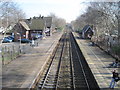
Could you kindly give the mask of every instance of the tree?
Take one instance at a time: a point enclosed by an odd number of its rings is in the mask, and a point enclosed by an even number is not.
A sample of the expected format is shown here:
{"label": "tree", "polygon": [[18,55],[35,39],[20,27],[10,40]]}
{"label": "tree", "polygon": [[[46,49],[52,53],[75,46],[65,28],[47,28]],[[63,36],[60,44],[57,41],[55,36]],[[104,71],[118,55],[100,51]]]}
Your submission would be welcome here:
{"label": "tree", "polygon": [[100,43],[102,43],[105,48],[104,49],[110,50],[111,48],[111,44],[112,46],[116,45],[116,44],[113,45],[111,38],[115,38],[114,37],[118,39],[115,39],[115,43],[117,43],[117,47],[120,45],[120,26],[119,28],[120,20],[120,2],[91,2],[86,11],[86,12],[79,16],[76,20],[73,25],[78,28],[80,27],[84,28],[82,27],[87,24],[92,25],[94,26],[95,36],[96,38],[97,36],[97,41],[99,45],[100,46],[101,46]]}
{"label": "tree", "polygon": [[74,22],[77,24],[75,24],[77,27],[82,26],[85,24],[89,24],[92,25],[97,28],[98,32],[97,33],[98,36],[104,33],[105,35],[105,33],[111,35],[113,34],[115,30],[118,30],[118,16],[119,18],[118,14],[119,16],[118,11],[119,7],[118,4],[119,6],[118,2],[91,2],[89,7],[87,9],[85,13],[79,16],[76,20],[78,22]]}
{"label": "tree", "polygon": [[53,27],[56,28],[57,27],[59,29],[63,29],[66,24],[66,21],[62,18],[57,17],[54,13],[49,13],[51,14],[47,16],[53,17],[52,18],[53,22],[52,20],[53,24]]}
{"label": "tree", "polygon": [[0,19],[2,23],[1,22],[2,25],[0,25],[1,26],[3,26],[5,29],[9,24],[13,23],[15,23],[20,19],[26,18],[25,17],[25,13],[21,10],[17,4],[18,3],[16,3],[11,0],[1,0],[0,3]]}

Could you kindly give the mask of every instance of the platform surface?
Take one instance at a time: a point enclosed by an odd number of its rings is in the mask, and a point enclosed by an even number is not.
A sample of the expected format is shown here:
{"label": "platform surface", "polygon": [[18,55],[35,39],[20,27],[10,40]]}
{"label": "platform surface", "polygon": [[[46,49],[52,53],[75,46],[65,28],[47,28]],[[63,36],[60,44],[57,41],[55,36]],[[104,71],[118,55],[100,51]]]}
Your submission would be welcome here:
{"label": "platform surface", "polygon": [[61,32],[57,33],[56,33],[51,36],[46,37],[46,38],[41,40],[39,43],[39,45],[35,47],[30,51],[27,53],[22,55],[11,62],[7,65],[4,65],[2,68],[2,87],[5,88],[27,88],[31,87],[31,86],[34,82],[40,72],[42,72],[42,70],[50,57],[60,38],[62,34],[62,32],[60,33]]}
{"label": "platform surface", "polygon": [[[109,88],[109,85],[111,81],[112,73],[111,71],[116,70],[119,72],[119,76],[120,76],[120,72],[119,71],[120,67],[116,68],[111,67],[110,65],[115,59],[100,49],[99,47],[95,46],[90,46],[90,41],[88,40],[80,39],[78,34],[74,32],[73,31],[73,35],[74,35],[77,42],[87,62],[89,66],[90,67],[93,74],[98,84],[101,89],[105,89]],[[118,85],[114,88],[119,89],[120,89],[120,81],[118,81],[117,84]]]}

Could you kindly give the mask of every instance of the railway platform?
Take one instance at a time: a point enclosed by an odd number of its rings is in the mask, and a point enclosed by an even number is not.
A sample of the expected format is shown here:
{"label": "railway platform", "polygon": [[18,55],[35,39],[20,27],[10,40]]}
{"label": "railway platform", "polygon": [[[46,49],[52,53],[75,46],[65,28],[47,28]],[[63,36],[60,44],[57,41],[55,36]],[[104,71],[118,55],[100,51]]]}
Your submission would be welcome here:
{"label": "railway platform", "polygon": [[[74,38],[75,36],[76,41],[78,44],[81,50],[81,51],[83,54],[89,66],[90,67],[93,74],[101,90],[102,89],[109,89],[109,86],[111,81],[112,73],[111,71],[115,70],[119,71],[120,67],[116,68],[110,67],[110,65],[115,59],[109,55],[107,54],[99,48],[96,46],[91,46],[89,45],[90,41],[82,39],[80,39],[78,34],[74,32],[73,31]],[[119,82],[118,80],[117,85],[115,88],[116,89],[120,89],[120,80]]]}
{"label": "railway platform", "polygon": [[40,41],[38,46],[33,48],[29,53],[24,54],[14,60],[7,65],[3,66],[2,69],[2,86],[3,90],[5,88],[31,88],[32,86],[36,81],[42,71],[42,70],[48,61],[51,55],[59,40],[62,34],[62,32],[58,32],[60,33],[56,33],[49,37],[45,37],[47,38]]}

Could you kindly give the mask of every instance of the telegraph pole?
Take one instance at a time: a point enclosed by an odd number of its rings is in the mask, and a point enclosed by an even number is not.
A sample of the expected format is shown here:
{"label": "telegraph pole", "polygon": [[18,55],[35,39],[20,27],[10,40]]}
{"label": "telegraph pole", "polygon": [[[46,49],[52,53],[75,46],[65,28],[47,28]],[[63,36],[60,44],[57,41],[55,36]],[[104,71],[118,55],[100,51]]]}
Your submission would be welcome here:
{"label": "telegraph pole", "polygon": [[120,45],[120,0],[118,3],[118,45]]}

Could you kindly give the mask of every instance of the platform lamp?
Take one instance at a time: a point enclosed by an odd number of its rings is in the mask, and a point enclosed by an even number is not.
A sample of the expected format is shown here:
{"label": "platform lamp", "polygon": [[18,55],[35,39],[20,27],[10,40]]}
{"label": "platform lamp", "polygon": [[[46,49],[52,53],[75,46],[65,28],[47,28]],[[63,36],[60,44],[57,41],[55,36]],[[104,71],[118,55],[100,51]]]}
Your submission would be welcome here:
{"label": "platform lamp", "polygon": [[[3,32],[3,30],[2,21],[3,17],[0,17],[1,21],[1,28]],[[2,46],[2,39],[0,43]],[[3,36],[2,38],[4,38]]]}
{"label": "platform lamp", "polygon": [[19,37],[20,41],[19,48],[20,50],[20,54],[21,52],[21,34],[19,33],[16,34],[19,35],[20,39]]}

